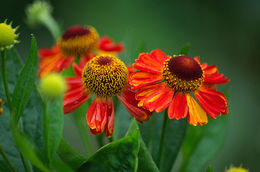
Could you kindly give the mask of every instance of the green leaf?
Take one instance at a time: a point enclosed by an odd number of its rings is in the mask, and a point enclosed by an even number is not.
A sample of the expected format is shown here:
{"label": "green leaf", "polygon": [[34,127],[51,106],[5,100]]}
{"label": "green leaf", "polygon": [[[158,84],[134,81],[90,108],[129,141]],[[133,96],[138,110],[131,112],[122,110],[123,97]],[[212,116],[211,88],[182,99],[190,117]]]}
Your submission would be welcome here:
{"label": "green leaf", "polygon": [[[139,135],[140,145],[140,149],[138,155],[138,170],[136,171],[142,172],[146,171],[153,172],[159,172],[159,171],[148,150],[143,140],[141,135]],[[138,129],[138,125],[137,123],[133,118],[128,131],[127,134],[128,135],[132,133]]]}
{"label": "green leaf", "polygon": [[50,171],[43,163],[38,156],[36,152],[40,152],[36,149],[38,148],[30,141],[29,140],[26,136],[19,132],[15,119],[14,119],[15,117],[14,116],[12,120],[12,124],[11,126],[14,139],[17,147],[22,154],[26,159],[30,160],[31,163],[35,166],[41,170],[45,172],[49,172]]}
{"label": "green leaf", "polygon": [[61,160],[63,161],[74,170],[77,170],[83,163],[87,161],[87,160],[84,156],[79,153],[74,149],[63,139],[62,138],[58,149],[57,152]]}
{"label": "green leaf", "polygon": [[[7,155],[12,164],[20,171],[24,171],[25,170],[22,163],[19,153],[14,142],[11,130],[10,123],[10,113],[8,108],[7,103],[2,77],[0,77],[0,96],[3,100],[4,104],[3,105],[4,112],[3,113],[0,117],[0,133],[1,133],[0,137],[1,143],[0,143]],[[11,50],[7,51],[6,66],[7,64],[7,76],[10,92],[12,93],[14,89],[17,78],[22,67],[22,64],[15,50],[12,48]],[[7,171],[6,168],[7,166],[5,162],[2,157],[1,155],[0,157],[0,171]],[[1,64],[0,62],[0,68],[2,68]]]}
{"label": "green leaf", "polygon": [[89,158],[87,162],[82,165],[78,171],[79,172],[83,172],[88,171],[86,172],[107,171],[135,171],[137,170],[138,162],[138,155],[140,143],[139,142],[139,133],[136,129],[136,131],[132,133],[132,134],[121,139],[111,143],[103,147],[96,152],[93,156]]}
{"label": "green leaf", "polygon": [[11,113],[14,113],[16,123],[18,123],[19,119],[25,108],[29,100],[31,93],[33,89],[36,76],[37,72],[37,61],[38,61],[36,41],[34,37],[32,35],[31,44],[31,48],[29,53],[29,57],[27,59],[26,63],[21,72],[16,82],[15,88],[13,94],[12,100],[13,106],[14,111]]}
{"label": "green leaf", "polygon": [[181,169],[182,172],[190,172],[188,171],[199,172],[204,171],[207,165],[207,164],[211,159],[218,151],[223,143],[226,131],[228,117],[226,116],[222,116],[217,119],[211,119],[207,125],[203,126],[191,126],[190,124],[187,134],[187,136],[183,145],[183,161]]}
{"label": "green leaf", "polygon": [[[186,133],[187,119],[179,120],[172,119],[172,120],[167,117],[167,122],[165,131],[165,135],[163,143],[163,148],[161,160],[159,169],[164,172],[165,171],[171,171],[177,156],[180,151],[182,143],[183,143]],[[145,142],[149,149],[152,153],[153,159],[157,159],[159,151],[161,133],[164,112],[163,112],[159,114],[154,114],[149,121],[144,123],[140,125],[141,132]]]}
{"label": "green leaf", "polygon": [[64,119],[63,106],[62,101],[63,103],[63,98],[61,95],[59,98],[51,100],[48,100],[46,103],[46,111],[44,114],[44,132],[45,148],[45,152],[49,162],[51,162],[54,156],[54,155],[58,148],[59,147],[62,136],[63,126]]}
{"label": "green leaf", "polygon": [[62,172],[73,172],[73,170],[66,164],[60,160],[58,159],[54,159],[52,164],[53,164],[54,167],[57,171]]}

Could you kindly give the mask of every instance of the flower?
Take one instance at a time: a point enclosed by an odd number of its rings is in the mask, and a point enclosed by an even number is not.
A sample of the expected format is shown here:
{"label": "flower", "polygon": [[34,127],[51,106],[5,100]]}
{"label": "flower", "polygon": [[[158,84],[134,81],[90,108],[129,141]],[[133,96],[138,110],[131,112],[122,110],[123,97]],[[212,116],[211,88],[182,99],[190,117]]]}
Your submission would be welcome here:
{"label": "flower", "polygon": [[3,107],[2,109],[3,102],[1,98],[0,99],[0,116],[3,112]]}
{"label": "flower", "polygon": [[96,49],[98,43],[98,39],[99,37],[97,32],[95,28],[90,26],[85,27],[79,26],[73,26],[66,30],[66,31],[59,40],[58,43],[58,45],[62,51],[65,55],[66,56],[73,56],[75,57],[80,56],[78,57],[86,55],[86,53],[90,52],[95,49]]}
{"label": "flower", "polygon": [[17,26],[16,28],[12,28],[12,22],[9,24],[7,24],[7,20],[5,20],[4,23],[0,23],[0,51],[3,51],[4,49],[8,49],[12,48],[15,43],[19,43],[18,39],[17,41],[16,39],[18,38],[19,34],[16,34],[16,32],[19,27]]}
{"label": "flower", "polygon": [[99,42],[97,43],[96,39],[98,39],[98,35],[93,27],[87,27],[87,28],[79,26],[73,26],[66,31],[60,39],[56,45],[54,45],[52,49],[40,49],[39,52],[40,62],[39,64],[40,68],[38,72],[40,78],[51,72],[60,72],[65,69],[67,69],[78,55],[81,56],[80,60],[88,61],[93,57],[97,55],[95,49],[96,49],[103,54],[111,54],[111,53],[115,54],[121,52],[123,49],[123,45],[120,43],[114,43],[110,38],[106,37],[105,38],[101,37]]}
{"label": "flower", "polygon": [[161,112],[168,107],[168,115],[170,119],[178,119],[185,118],[187,115],[189,123],[196,126],[197,124],[202,125],[208,123],[208,115],[214,119],[222,114],[227,114],[228,110],[226,97],[221,93],[216,90],[216,84],[226,84],[229,80],[220,73],[218,72],[218,68],[214,65],[209,65],[205,63],[200,64],[199,57],[192,58],[184,55],[172,56],[167,56],[159,49],[151,52],[150,54],[146,53],[141,53],[136,61],[133,65],[135,68],[139,70],[131,74],[130,79],[130,83],[133,87],[134,90],[138,90],[136,94],[136,99],[139,101],[138,106],[142,106],[151,111]]}
{"label": "flower", "polygon": [[90,129],[93,134],[98,134],[104,132],[108,137],[112,137],[114,126],[114,113],[113,102],[112,97],[115,96],[119,99],[133,117],[140,122],[147,121],[152,113],[140,107],[137,107],[137,101],[135,98],[135,91],[131,90],[130,86],[128,83],[128,70],[124,63],[120,60],[114,56],[110,55],[104,56],[96,56],[92,58],[89,62],[84,65],[80,64],[80,65],[73,64],[73,68],[76,75],[75,77],[67,77],[66,80],[68,87],[67,91],[65,92],[63,104],[64,113],[69,113],[73,111],[83,104],[86,101],[94,94],[97,96],[89,108],[86,116],[86,120],[88,125]]}
{"label": "flower", "polygon": [[51,99],[59,97],[64,91],[66,86],[65,85],[64,80],[61,75],[60,75],[56,73],[51,73],[42,78],[40,84],[40,89],[42,92],[44,96]]}

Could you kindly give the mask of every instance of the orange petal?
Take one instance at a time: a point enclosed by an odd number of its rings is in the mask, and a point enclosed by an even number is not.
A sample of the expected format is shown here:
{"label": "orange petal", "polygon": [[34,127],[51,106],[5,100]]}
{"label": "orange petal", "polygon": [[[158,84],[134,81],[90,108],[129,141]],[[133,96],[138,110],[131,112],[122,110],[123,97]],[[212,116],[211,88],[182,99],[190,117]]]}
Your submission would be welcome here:
{"label": "orange petal", "polygon": [[167,108],[171,101],[172,101],[172,96],[173,98],[174,91],[170,90],[170,88],[166,86],[160,88],[154,92],[149,96],[145,98],[143,102],[143,106],[147,109],[151,111],[161,112],[162,111],[166,108]]}
{"label": "orange petal", "polygon": [[168,58],[167,57],[161,50],[155,50],[150,53],[151,54],[145,53],[141,53],[139,56],[139,57],[133,65],[135,68],[141,71],[155,73],[161,73],[162,71],[164,61]]}
{"label": "orange petal", "polygon": [[224,84],[230,81],[228,78],[224,77],[224,75],[220,73],[214,73],[213,75],[207,76],[204,77],[204,82],[210,84]]}
{"label": "orange petal", "polygon": [[150,85],[156,82],[164,80],[163,79],[163,78],[161,74],[148,73],[148,72],[137,71],[137,72],[132,73],[131,77],[130,75],[130,79],[129,83],[133,86],[133,89],[138,89],[145,86]]}
{"label": "orange petal", "polygon": [[174,97],[170,105],[169,106],[168,111],[168,115],[170,119],[174,119],[172,118],[179,119],[184,118],[186,117],[188,112],[188,108],[187,104],[186,95],[184,93],[180,92],[178,92]]}
{"label": "orange petal", "polygon": [[195,126],[199,124],[200,125],[202,125],[208,123],[208,117],[206,113],[202,108],[191,95],[192,94],[188,93],[186,95],[188,107],[189,109],[188,119],[189,123]]}

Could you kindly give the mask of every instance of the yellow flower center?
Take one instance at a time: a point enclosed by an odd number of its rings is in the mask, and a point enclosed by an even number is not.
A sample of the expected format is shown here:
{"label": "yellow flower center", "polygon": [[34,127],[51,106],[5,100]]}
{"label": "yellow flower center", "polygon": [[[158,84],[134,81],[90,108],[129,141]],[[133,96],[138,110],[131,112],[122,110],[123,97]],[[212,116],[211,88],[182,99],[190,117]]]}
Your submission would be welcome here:
{"label": "yellow flower center", "polygon": [[63,53],[67,56],[83,56],[87,53],[95,49],[96,49],[98,42],[99,37],[97,32],[94,27],[89,26],[87,27],[77,26],[73,26],[66,31],[60,39],[59,38],[58,44]]}
{"label": "yellow flower center", "polygon": [[113,96],[119,94],[125,87],[127,83],[128,79],[128,73],[127,68],[123,62],[117,58],[112,56],[96,56],[86,64],[83,70],[82,75],[82,81],[85,87],[89,92],[94,93],[98,96],[100,97],[104,97]]}
{"label": "yellow flower center", "polygon": [[203,80],[203,71],[201,68],[200,64],[197,63],[193,58],[186,56],[172,56],[174,57],[169,57],[164,63],[163,72],[163,76],[169,86],[170,87],[174,90],[178,91],[189,92],[197,90],[202,84]]}

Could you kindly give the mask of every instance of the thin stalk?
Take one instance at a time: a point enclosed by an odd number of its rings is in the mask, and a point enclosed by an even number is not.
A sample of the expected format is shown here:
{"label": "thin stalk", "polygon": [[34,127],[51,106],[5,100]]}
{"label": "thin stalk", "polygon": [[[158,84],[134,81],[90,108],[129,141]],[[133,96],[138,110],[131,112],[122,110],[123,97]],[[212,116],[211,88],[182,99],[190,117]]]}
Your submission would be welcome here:
{"label": "thin stalk", "polygon": [[162,128],[160,141],[160,145],[158,154],[157,163],[159,169],[160,169],[160,165],[162,156],[163,147],[165,135],[165,131],[167,123],[167,117],[168,119],[167,112],[168,111],[166,108],[163,118],[163,123]]}
{"label": "thin stalk", "polygon": [[41,18],[41,21],[46,28],[47,26],[48,31],[49,30],[53,37],[56,42],[61,35],[61,31],[59,26],[55,19],[50,15],[48,13],[47,15],[43,15]]}
{"label": "thin stalk", "polygon": [[7,163],[7,164],[12,172],[17,172],[17,171],[11,162],[8,158],[6,154],[0,144],[0,152],[3,158]]}
{"label": "thin stalk", "polygon": [[11,113],[12,110],[12,106],[10,93],[8,85],[7,75],[6,62],[6,50],[2,51],[1,50],[2,62],[2,74],[4,85],[6,95],[8,106]]}

